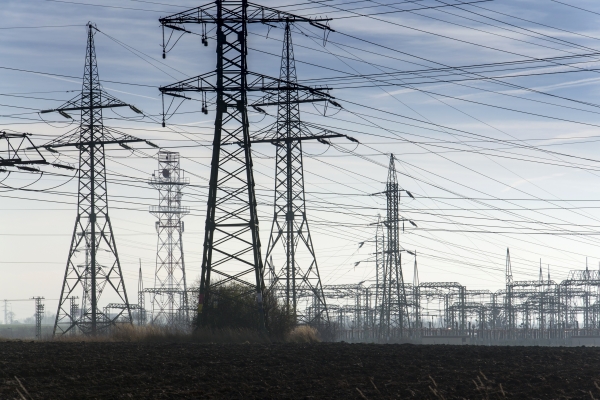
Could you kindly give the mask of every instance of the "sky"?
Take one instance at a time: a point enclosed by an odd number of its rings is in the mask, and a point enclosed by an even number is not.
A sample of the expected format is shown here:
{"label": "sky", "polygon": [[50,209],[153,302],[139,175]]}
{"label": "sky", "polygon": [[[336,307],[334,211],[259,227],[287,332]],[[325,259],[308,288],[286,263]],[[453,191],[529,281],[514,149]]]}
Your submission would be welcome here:
{"label": "sky", "polygon": [[[506,248],[510,248],[514,280],[538,280],[540,265],[556,282],[567,278],[570,270],[600,267],[598,247],[600,220],[598,142],[600,138],[598,83],[600,5],[590,0],[495,0],[333,1],[266,1],[259,3],[308,17],[330,17],[331,33],[325,38],[321,30],[303,23],[292,28],[298,80],[305,85],[328,87],[342,108],[302,105],[302,120],[352,136],[361,144],[335,138],[331,146],[315,142],[304,145],[306,208],[323,284],[373,282],[375,271],[373,243],[378,215],[385,216],[385,198],[375,194],[384,190],[390,154],[395,155],[399,184],[416,198],[402,195],[400,213],[418,226],[405,224],[400,246],[417,254],[419,281],[457,281],[472,289],[498,290],[504,286]],[[181,154],[183,168],[191,184],[185,189],[184,204],[192,211],[185,218],[184,249],[189,283],[200,275],[210,153],[214,124],[214,104],[204,116],[197,101],[173,102],[178,111],[161,127],[162,102],[157,87],[211,71],[216,67],[215,42],[209,30],[208,46],[203,46],[198,35],[172,35],[166,58],[162,59],[162,32],[158,18],[204,4],[185,0],[167,4],[159,1],[111,0],[103,1],[5,0],[0,15],[0,130],[28,133],[40,145],[72,129],[75,123],[54,114],[39,114],[40,110],[58,107],[81,91],[88,20],[98,26],[95,42],[100,77],[105,91],[145,112],[143,117],[129,111],[104,112],[106,125]],[[48,312],[55,313],[76,215],[77,182],[72,173],[46,167],[44,175],[15,171],[0,177],[0,299],[24,299],[44,295]],[[153,287],[156,258],[155,218],[148,208],[157,204],[158,194],[147,182],[157,166],[156,150],[142,144],[132,151],[117,147],[106,148],[110,213],[129,297],[136,298],[138,267],[142,266],[145,287]],[[271,225],[276,150],[269,143],[252,146],[263,256]],[[281,26],[249,26],[249,70],[278,77],[283,34]],[[251,133],[274,121],[273,116],[250,112]],[[33,314],[33,302],[10,302],[18,320]],[[402,262],[406,282],[413,282],[414,257],[404,253]],[[66,150],[57,161],[74,164],[78,153]],[[189,25],[189,30],[199,33],[202,27]]]}

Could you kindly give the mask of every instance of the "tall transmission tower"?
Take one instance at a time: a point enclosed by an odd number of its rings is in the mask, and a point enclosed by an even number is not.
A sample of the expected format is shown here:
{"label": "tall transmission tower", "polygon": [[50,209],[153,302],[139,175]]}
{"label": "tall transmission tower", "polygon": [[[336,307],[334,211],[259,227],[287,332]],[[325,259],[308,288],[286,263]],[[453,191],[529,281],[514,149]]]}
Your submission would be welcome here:
{"label": "tall transmission tower", "polygon": [[156,226],[158,237],[155,280],[155,287],[150,289],[152,298],[152,323],[174,326],[186,324],[189,320],[189,314],[187,300],[187,289],[182,236],[184,229],[183,215],[189,214],[189,208],[182,205],[182,190],[189,182],[180,167],[180,155],[176,152],[160,150],[158,154],[158,168],[148,183],[159,191],[159,205],[150,207],[150,212],[157,217]]}
{"label": "tall transmission tower", "polygon": [[[201,92],[204,100],[207,92],[216,93],[216,114],[206,218],[202,268],[198,305],[201,321],[206,322],[211,309],[210,297],[211,291],[219,286],[234,283],[241,285],[256,295],[259,327],[264,328],[263,294],[265,289],[263,261],[261,255],[261,249],[251,151],[251,142],[247,109],[249,105],[259,109],[262,105],[278,105],[277,93],[281,90],[289,90],[292,84],[288,83],[285,89],[280,88],[280,80],[249,71],[247,64],[247,24],[252,23],[275,24],[288,22],[306,22],[328,31],[323,19],[310,19],[250,3],[246,0],[218,0],[213,3],[181,12],[159,20],[163,27],[189,32],[183,24],[201,24],[205,33],[207,24],[216,24],[217,66],[215,71],[159,88],[163,94],[187,98],[182,94],[188,92]],[[329,95],[322,91],[298,85],[293,86],[302,92],[299,100],[318,97],[328,99]],[[267,93],[264,97],[250,105],[246,94],[253,91]],[[167,48],[163,40],[163,57]]]}
{"label": "tall transmission tower", "polygon": [[[387,337],[394,335],[404,336],[404,329],[410,326],[406,289],[401,262],[401,252],[407,251],[401,248],[399,240],[400,230],[400,222],[404,223],[405,219],[401,218],[399,212],[400,194],[402,190],[399,186],[395,166],[395,156],[391,154],[385,193],[386,197],[387,213],[384,223],[386,229],[385,264],[381,294],[380,335]],[[417,226],[414,222],[408,220],[412,225]],[[415,254],[407,250],[409,254]],[[406,192],[411,196],[410,192]]]}
{"label": "tall transmission tower", "polygon": [[[99,78],[94,43],[95,26],[90,23],[87,26],[87,46],[82,90],[80,94],[56,109],[42,111],[43,113],[56,111],[67,118],[72,118],[67,112],[74,111],[81,111],[81,119],[78,128],[42,146],[51,151],[65,147],[75,147],[79,149],[79,169],[78,212],[72,237],[53,334],[63,334],[77,329],[84,334],[93,335],[104,331],[122,317],[131,323],[131,313],[111,222],[108,211],[107,187],[105,161],[105,145],[118,144],[128,149],[127,143],[143,141],[155,147],[152,143],[124,134],[103,125],[103,109],[127,106],[137,113],[142,113],[138,109],[115,98],[102,89]],[[112,303],[120,302],[122,308],[114,315],[105,313],[99,303],[101,296],[105,297]],[[70,302],[77,293],[82,293],[80,315],[76,316],[71,315],[72,309]]]}
{"label": "tall transmission tower", "polygon": [[[299,95],[298,90],[280,90],[278,94],[278,111],[276,125],[277,142],[275,176],[274,214],[270,236],[266,252],[266,263],[274,275],[269,287],[278,294],[283,293],[286,309],[295,316],[298,323],[317,324],[328,321],[328,314],[306,212],[305,200],[302,139],[322,139],[323,135],[315,136],[304,127],[300,119]],[[286,21],[280,73],[280,87],[290,83],[297,84],[297,79],[290,24]],[[281,257],[274,262],[282,267],[274,265],[273,255]]]}

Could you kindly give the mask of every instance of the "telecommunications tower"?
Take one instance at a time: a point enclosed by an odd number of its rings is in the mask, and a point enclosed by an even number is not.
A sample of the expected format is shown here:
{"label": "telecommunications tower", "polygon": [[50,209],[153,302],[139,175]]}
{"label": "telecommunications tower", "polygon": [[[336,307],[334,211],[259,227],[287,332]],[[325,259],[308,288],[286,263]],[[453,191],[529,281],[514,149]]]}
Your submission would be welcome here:
{"label": "telecommunications tower", "polygon": [[[206,323],[212,308],[210,297],[212,291],[222,285],[234,283],[246,288],[256,296],[259,328],[265,327],[264,318],[263,296],[265,290],[263,261],[261,255],[255,186],[252,164],[251,143],[248,115],[248,105],[258,110],[263,106],[278,104],[278,92],[293,88],[301,92],[298,101],[316,98],[331,99],[325,91],[286,82],[285,88],[281,88],[281,80],[249,71],[247,64],[247,26],[252,23],[275,24],[290,22],[305,22],[325,30],[330,29],[322,23],[325,19],[310,19],[250,3],[246,0],[217,0],[212,3],[175,14],[159,20],[163,27],[185,32],[189,32],[185,24],[202,24],[202,41],[207,45],[206,24],[215,24],[217,67],[215,71],[159,88],[162,94],[186,99],[185,93],[198,92],[202,94],[203,110],[206,110],[206,93],[216,93],[215,127],[208,195],[202,268],[198,305],[200,320]],[[248,92],[267,93],[260,100],[249,104]],[[163,41],[163,57],[166,52],[167,46]]]}
{"label": "telecommunications tower", "polygon": [[[73,232],[53,334],[73,333],[75,329],[86,335],[93,335],[104,332],[119,319],[131,323],[131,311],[125,287],[111,221],[109,217],[105,160],[105,145],[116,144],[129,149],[126,143],[143,142],[155,147],[152,143],[127,135],[107,127],[103,123],[103,109],[119,107],[128,107],[137,113],[142,113],[138,109],[115,98],[102,89],[99,78],[94,44],[95,26],[90,23],[87,26],[87,46],[82,90],[80,94],[56,109],[41,111],[43,113],[56,111],[66,118],[73,119],[67,112],[74,111],[82,112],[79,127],[42,146],[49,151],[54,152],[59,148],[72,147],[79,149],[79,168],[78,211]],[[101,297],[120,310],[115,315],[108,314],[100,304]],[[72,315],[71,300],[81,293],[81,305],[77,315]]]}
{"label": "telecommunications tower", "polygon": [[189,208],[182,206],[182,189],[189,184],[189,179],[184,177],[184,173],[180,168],[180,153],[160,150],[158,154],[158,169],[154,172],[149,184],[159,191],[159,205],[150,207],[150,213],[159,218],[155,225],[158,236],[155,281],[155,288],[145,290],[151,293],[152,303],[152,323],[174,326],[187,324],[189,320],[186,277],[184,259],[182,236],[184,229],[183,215],[189,214]]}

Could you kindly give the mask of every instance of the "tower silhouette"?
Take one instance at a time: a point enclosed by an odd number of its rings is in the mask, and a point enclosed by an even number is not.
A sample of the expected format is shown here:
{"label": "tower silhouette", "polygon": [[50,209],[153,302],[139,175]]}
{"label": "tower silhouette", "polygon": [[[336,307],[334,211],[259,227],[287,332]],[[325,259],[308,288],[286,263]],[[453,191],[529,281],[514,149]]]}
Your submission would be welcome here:
{"label": "tower silhouette", "polygon": [[[266,252],[266,258],[269,270],[273,271],[270,287],[279,297],[283,297],[286,308],[301,323],[320,323],[323,317],[327,318],[327,309],[306,212],[304,182],[302,139],[317,138],[305,129],[300,119],[299,96],[298,89],[278,91],[278,109],[276,127],[277,148],[276,152],[274,204],[274,214],[270,236]],[[285,26],[280,75],[280,87],[297,83],[297,78],[290,26],[289,21]]]}
{"label": "tower silhouette", "polygon": [[[201,92],[204,100],[207,92],[216,93],[215,131],[212,149],[212,156],[208,195],[202,268],[198,304],[199,320],[207,324],[207,317],[214,309],[210,299],[211,293],[221,286],[234,283],[245,289],[245,294],[255,294],[258,314],[258,327],[265,328],[263,298],[265,293],[264,266],[261,254],[257,208],[251,149],[250,125],[248,118],[248,106],[277,105],[277,98],[270,99],[268,94],[275,94],[281,90],[279,80],[261,74],[250,72],[247,65],[247,24],[252,23],[276,24],[287,22],[306,22],[324,29],[329,29],[318,21],[324,20],[304,18],[278,10],[253,4],[246,1],[217,0],[213,3],[181,12],[159,20],[163,27],[190,32],[182,25],[193,24],[215,24],[217,64],[215,71],[158,88],[163,94],[182,98],[186,92]],[[267,92],[266,98],[256,103],[248,104],[248,92]],[[306,97],[331,97],[313,88],[301,87],[297,88],[304,91]]]}
{"label": "tower silhouette", "polygon": [[189,213],[189,208],[182,206],[183,187],[189,184],[189,180],[183,176],[180,166],[180,153],[161,150],[158,154],[158,168],[148,183],[159,191],[159,205],[150,207],[150,212],[158,218],[155,225],[158,236],[155,281],[155,288],[145,290],[151,292],[152,302],[152,323],[163,324],[172,326],[188,324],[189,318],[189,313],[187,301],[187,289],[182,236],[184,228],[183,216]]}
{"label": "tower silhouette", "polygon": [[398,335],[402,338],[405,329],[409,324],[408,302],[401,262],[401,249],[399,241],[400,229],[399,223],[404,221],[399,215],[400,192],[402,191],[399,186],[395,166],[395,157],[391,153],[385,193],[386,197],[387,213],[384,223],[386,228],[385,263],[381,294],[380,335],[389,337]]}
{"label": "tower silhouette", "polygon": [[[107,187],[105,157],[105,145],[118,144],[128,148],[127,143],[145,141],[103,126],[103,109],[118,107],[128,107],[138,113],[142,113],[138,109],[115,98],[102,89],[99,78],[94,43],[95,25],[87,23],[87,45],[82,90],[80,94],[56,109],[42,111],[43,113],[56,111],[67,118],[72,118],[67,112],[74,111],[82,112],[79,127],[42,146],[50,150],[66,147],[75,147],[79,150],[78,210],[73,233],[53,333],[62,334],[76,330],[84,334],[93,335],[104,331],[121,318],[131,324],[131,312],[108,209]],[[77,315],[72,315],[71,299],[81,292],[81,305]],[[114,315],[108,314],[100,304],[101,298],[115,306],[119,311]]]}

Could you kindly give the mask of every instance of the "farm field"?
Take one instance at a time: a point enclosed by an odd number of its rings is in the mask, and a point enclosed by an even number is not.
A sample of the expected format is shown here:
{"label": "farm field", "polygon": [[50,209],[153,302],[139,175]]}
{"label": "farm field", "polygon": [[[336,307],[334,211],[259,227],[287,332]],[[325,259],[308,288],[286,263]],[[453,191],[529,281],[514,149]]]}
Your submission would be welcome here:
{"label": "farm field", "polygon": [[358,399],[418,398],[423,399],[494,399],[499,398],[544,399],[587,399],[600,398],[600,349],[577,347],[506,347],[387,345],[332,343],[310,344],[228,344],[80,342],[0,342],[0,399],[19,398],[17,377],[32,399],[93,398],[215,399],[222,398],[257,399],[273,398]]}

